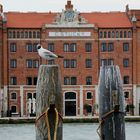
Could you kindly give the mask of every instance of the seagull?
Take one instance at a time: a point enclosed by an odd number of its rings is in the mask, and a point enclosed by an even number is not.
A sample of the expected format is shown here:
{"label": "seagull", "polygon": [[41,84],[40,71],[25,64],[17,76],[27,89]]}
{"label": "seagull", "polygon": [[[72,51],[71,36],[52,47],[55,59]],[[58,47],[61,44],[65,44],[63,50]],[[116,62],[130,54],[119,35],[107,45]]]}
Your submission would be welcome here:
{"label": "seagull", "polygon": [[43,48],[39,43],[37,46],[37,48],[39,56],[47,60],[52,60],[58,58],[65,58],[63,56],[57,55],[48,50]]}

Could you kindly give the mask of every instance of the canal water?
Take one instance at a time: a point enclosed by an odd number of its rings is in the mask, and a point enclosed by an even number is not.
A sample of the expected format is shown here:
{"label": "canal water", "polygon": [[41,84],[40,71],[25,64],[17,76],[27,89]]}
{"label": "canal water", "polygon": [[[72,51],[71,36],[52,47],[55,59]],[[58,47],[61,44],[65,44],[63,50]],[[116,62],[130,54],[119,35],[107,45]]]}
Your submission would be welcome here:
{"label": "canal water", "polygon": [[[64,124],[63,127],[63,140],[99,140],[99,138],[96,132],[97,127],[98,129],[98,124],[94,123],[80,123],[82,124],[76,123],[72,123],[68,124]],[[35,140],[35,126],[32,124],[0,124],[0,140]],[[140,140],[140,123],[126,123],[126,140]]]}

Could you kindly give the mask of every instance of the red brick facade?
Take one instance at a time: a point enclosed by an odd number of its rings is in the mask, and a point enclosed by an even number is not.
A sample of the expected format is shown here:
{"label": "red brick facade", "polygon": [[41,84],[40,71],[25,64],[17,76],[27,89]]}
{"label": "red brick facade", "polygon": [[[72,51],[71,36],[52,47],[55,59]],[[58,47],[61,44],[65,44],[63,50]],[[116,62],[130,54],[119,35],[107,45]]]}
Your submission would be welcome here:
{"label": "red brick facade", "polygon": [[[134,104],[134,100],[133,97],[135,93],[133,87],[140,84],[140,57],[139,53],[140,49],[139,45],[140,43],[140,24],[138,18],[140,21],[140,10],[129,10],[127,6],[126,12],[88,13],[78,13],[74,11],[70,1],[67,2],[65,13],[63,10],[61,14],[53,13],[24,13],[12,12],[4,13],[1,10],[0,25],[0,82],[3,105],[1,109],[5,113],[3,113],[6,117],[6,111],[10,111],[20,113],[23,117],[35,112],[33,112],[28,110],[28,106],[29,98],[35,98],[35,87],[37,78],[38,70],[40,64],[46,64],[46,61],[39,57],[35,48],[36,44],[40,43],[46,49],[52,48],[55,54],[63,55],[65,59],[57,59],[54,63],[60,65],[61,73],[61,79],[64,96],[64,115],[72,115],[76,116],[86,114],[84,111],[84,106],[89,104],[88,110],[89,114],[95,114],[99,112],[94,108],[98,105],[97,98],[97,89],[100,66],[104,63],[106,65],[110,65],[112,64],[119,65],[124,85],[124,92],[130,94],[126,98],[126,105]],[[70,99],[73,103],[72,107],[76,107],[73,114],[67,114],[67,107],[70,103],[69,100],[65,99],[65,93],[69,92],[76,94],[76,99]],[[66,16],[67,11],[72,11],[73,17]],[[16,97],[11,96],[12,93],[16,93]],[[131,20],[135,18],[138,20]],[[32,93],[29,96],[28,93]]]}

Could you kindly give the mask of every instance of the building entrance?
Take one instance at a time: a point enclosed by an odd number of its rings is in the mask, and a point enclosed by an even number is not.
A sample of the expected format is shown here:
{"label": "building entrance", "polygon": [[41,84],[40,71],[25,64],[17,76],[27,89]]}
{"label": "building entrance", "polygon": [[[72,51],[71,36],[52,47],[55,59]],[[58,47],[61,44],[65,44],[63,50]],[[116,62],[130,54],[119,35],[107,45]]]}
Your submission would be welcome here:
{"label": "building entrance", "polygon": [[76,93],[72,92],[69,92],[65,93],[65,116],[76,116]]}

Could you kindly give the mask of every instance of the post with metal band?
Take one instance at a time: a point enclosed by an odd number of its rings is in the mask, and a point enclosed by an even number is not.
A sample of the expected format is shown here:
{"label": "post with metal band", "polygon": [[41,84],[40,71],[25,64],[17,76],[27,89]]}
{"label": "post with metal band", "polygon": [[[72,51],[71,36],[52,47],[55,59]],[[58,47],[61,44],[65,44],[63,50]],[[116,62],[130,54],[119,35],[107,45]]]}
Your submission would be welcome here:
{"label": "post with metal band", "polygon": [[36,140],[62,140],[62,126],[63,128],[62,121],[62,116],[61,118],[63,108],[62,103],[63,105],[62,99],[62,95],[61,84],[60,80],[59,67],[56,65],[41,65],[39,69],[38,79],[37,84],[36,103]]}
{"label": "post with metal band", "polygon": [[111,66],[102,66],[100,70],[99,85],[98,89],[99,99],[99,121],[100,123],[98,128],[97,131],[100,137],[100,140],[125,140],[125,123],[124,118],[125,114],[124,109],[124,99],[122,87],[123,87],[119,67],[117,66],[113,66],[113,65]]}

